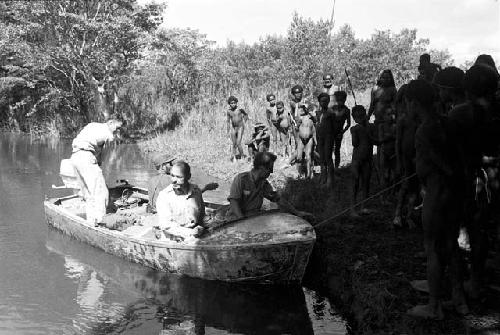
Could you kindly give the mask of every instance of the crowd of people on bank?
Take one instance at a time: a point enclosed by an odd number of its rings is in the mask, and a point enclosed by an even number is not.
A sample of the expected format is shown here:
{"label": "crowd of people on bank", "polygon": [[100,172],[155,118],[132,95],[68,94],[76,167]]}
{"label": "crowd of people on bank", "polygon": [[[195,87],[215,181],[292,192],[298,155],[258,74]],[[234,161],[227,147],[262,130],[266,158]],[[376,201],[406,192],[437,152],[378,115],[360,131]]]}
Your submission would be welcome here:
{"label": "crowd of people on bank", "polygon": [[[250,140],[246,142],[253,165],[250,171],[238,174],[233,180],[228,197],[229,209],[226,214],[227,221],[259,214],[264,198],[277,203],[281,209],[307,219],[313,217],[310,213],[298,211],[272,188],[267,179],[273,171],[277,157],[272,151],[288,157],[291,164],[297,164],[304,178],[313,178],[314,164],[320,165],[319,185],[334,189],[344,134],[349,130],[353,148],[350,167],[353,177],[351,216],[355,217],[372,212],[365,207],[369,194],[372,171],[377,174],[381,185],[388,190],[398,186],[395,214],[391,226],[415,228],[414,214],[420,202],[427,266],[428,304],[416,306],[407,312],[416,317],[443,319],[444,273],[447,268],[451,285],[451,304],[459,314],[468,314],[466,295],[476,299],[482,291],[488,246],[498,222],[500,144],[499,73],[491,56],[482,54],[466,72],[454,66],[443,68],[431,62],[428,53],[420,57],[418,77],[397,89],[390,69],[382,70],[372,91],[370,106],[354,105],[351,110],[346,106],[347,92],[335,88],[333,75],[327,74],[323,77],[323,92],[317,95],[317,105],[303,98],[303,86],[293,85],[289,104],[277,100],[275,93],[266,95],[265,123],[256,123]],[[153,159],[160,175],[150,180],[148,212],[158,214],[160,230],[174,227],[197,237],[203,232],[205,212],[202,193],[218,186],[213,182],[200,189],[190,182],[191,172],[190,164],[161,153]],[[122,121],[112,119],[106,123],[90,123],[75,138],[71,157],[87,208],[87,220],[100,224],[105,214],[108,198],[107,188],[100,167],[100,156],[104,144],[114,139],[122,125]],[[233,96],[228,98],[227,128],[232,144],[232,159],[244,158],[242,142],[248,114],[238,106],[238,99]],[[463,262],[457,240],[461,228],[465,228],[469,236],[471,253],[469,279],[464,287]],[[378,150],[373,158],[374,145]]]}

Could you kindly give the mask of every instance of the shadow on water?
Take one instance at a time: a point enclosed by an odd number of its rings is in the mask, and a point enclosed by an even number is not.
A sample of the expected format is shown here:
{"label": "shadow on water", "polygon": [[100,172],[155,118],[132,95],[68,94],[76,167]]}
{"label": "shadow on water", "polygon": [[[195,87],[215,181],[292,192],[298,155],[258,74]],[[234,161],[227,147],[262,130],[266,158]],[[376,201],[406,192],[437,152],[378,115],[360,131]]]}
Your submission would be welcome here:
{"label": "shadow on water", "polygon": [[[243,285],[181,277],[152,270],[117,258],[69,238],[50,228],[46,245],[48,250],[70,261],[73,265],[68,267],[68,276],[74,275],[74,269],[79,268],[95,274],[86,276],[87,280],[100,277],[102,282],[112,282],[131,295],[137,294],[137,299],[123,307],[120,318],[109,318],[103,322],[101,317],[86,325],[94,333],[99,334],[131,332],[153,334],[161,329],[163,322],[168,334],[209,334],[212,329],[225,330],[222,334],[314,334],[313,323],[310,318],[306,299],[312,300],[310,292],[304,293],[301,287],[282,287],[259,285]],[[97,294],[103,290],[90,289],[90,293],[79,292],[80,301],[95,301],[95,309],[110,305],[100,301],[106,297],[80,298],[88,294]],[[328,334],[345,334],[345,327],[339,318],[336,324],[330,322]],[[324,313],[328,314],[324,302],[316,300],[316,312],[313,319]],[[88,285],[79,285],[79,289],[89,289]]]}

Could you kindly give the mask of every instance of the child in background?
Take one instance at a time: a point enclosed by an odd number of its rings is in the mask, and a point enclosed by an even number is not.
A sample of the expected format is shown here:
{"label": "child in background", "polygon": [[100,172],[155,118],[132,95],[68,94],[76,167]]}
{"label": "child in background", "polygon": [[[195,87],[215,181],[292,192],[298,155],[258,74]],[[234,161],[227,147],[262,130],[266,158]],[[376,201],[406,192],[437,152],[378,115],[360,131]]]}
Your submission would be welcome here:
{"label": "child in background", "polygon": [[227,101],[229,105],[229,108],[227,112],[227,131],[230,135],[232,143],[232,155],[231,160],[240,159],[243,155],[243,149],[241,145],[242,138],[243,138],[245,122],[248,120],[248,114],[242,109],[237,107],[238,100],[235,96],[230,96]]}
{"label": "child in background", "polygon": [[[352,143],[353,149],[351,166],[353,177],[352,207],[351,212],[351,216],[355,217],[359,216],[354,207],[356,203],[358,193],[361,187],[362,193],[362,200],[367,200],[369,193],[370,182],[373,163],[373,146],[376,142],[374,125],[369,123],[368,120],[366,110],[362,105],[357,105],[353,107],[352,112],[353,118],[356,124],[355,126],[351,128]],[[364,206],[363,203],[361,213],[365,214],[369,212]]]}
{"label": "child in background", "polygon": [[336,135],[334,139],[333,148],[335,159],[335,168],[338,168],[340,164],[340,151],[344,133],[350,128],[351,124],[351,116],[350,109],[345,105],[347,94],[345,91],[337,91],[333,93],[336,103],[332,108],[333,112],[335,116],[335,133]]}
{"label": "child in background", "polygon": [[269,151],[270,141],[271,135],[269,129],[265,124],[261,123],[256,123],[254,127],[254,132],[252,135],[252,139],[245,144],[248,146],[249,157],[253,159],[255,155],[255,153],[260,152],[265,152]]}
{"label": "child in background", "polygon": [[266,108],[266,118],[270,132],[271,132],[274,152],[278,152],[278,132],[279,122],[277,118],[276,98],[274,94],[267,94],[266,98],[268,105]]}
{"label": "child in background", "polygon": [[291,137],[290,138],[291,130],[291,117],[289,112],[285,111],[284,105],[283,101],[279,101],[276,103],[277,115],[277,121],[278,125],[277,128],[280,139],[281,144],[283,148],[283,157],[287,156],[291,154],[291,147],[290,143]]}

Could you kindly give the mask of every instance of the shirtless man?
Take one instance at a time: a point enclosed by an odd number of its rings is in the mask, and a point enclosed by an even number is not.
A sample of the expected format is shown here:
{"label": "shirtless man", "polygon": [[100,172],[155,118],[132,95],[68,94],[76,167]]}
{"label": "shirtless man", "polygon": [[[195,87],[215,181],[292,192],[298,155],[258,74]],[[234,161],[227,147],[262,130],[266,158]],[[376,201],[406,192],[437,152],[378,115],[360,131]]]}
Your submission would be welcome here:
{"label": "shirtless man", "polygon": [[248,119],[248,114],[242,109],[237,107],[238,100],[235,96],[230,96],[227,101],[229,105],[229,108],[227,112],[227,132],[230,133],[230,137],[232,142],[232,155],[231,160],[238,159],[242,158],[243,154],[243,149],[241,143],[244,133],[245,123]]}
{"label": "shirtless man", "polygon": [[336,102],[334,94],[337,90],[337,87],[333,85],[333,75],[331,74],[326,74],[324,75],[323,76],[323,87],[322,92],[328,94],[330,98],[330,101],[328,107],[331,108],[336,104]]}
{"label": "shirtless man", "polygon": [[429,54],[425,53],[420,56],[420,63],[418,67],[419,74],[418,79],[426,80],[428,83],[432,82],[435,75],[436,74],[441,70],[441,66],[437,64],[433,63],[431,63],[431,59]]}
{"label": "shirtless man", "polygon": [[[396,133],[396,129],[395,114],[391,113],[387,113],[384,117],[384,122],[382,123],[380,128],[381,132],[381,139],[383,143],[379,146],[382,150],[381,149],[382,158],[381,163],[383,175],[384,187],[389,188],[392,184],[395,177],[396,167],[396,151],[395,147]],[[384,198],[384,202],[388,201]]]}
{"label": "shirtless man", "polygon": [[[382,141],[382,137],[381,125],[384,121],[384,115],[388,113],[392,113],[394,109],[395,98],[397,93],[393,76],[391,70],[386,69],[381,72],[377,81],[377,85],[372,89],[370,105],[368,112],[368,119],[370,119],[372,115],[376,116],[374,121],[378,135],[378,139]],[[382,163],[382,151],[384,149],[379,147],[377,151],[377,157],[375,166],[378,172],[379,180],[381,180],[384,173]]]}
{"label": "shirtless man", "polygon": [[465,176],[462,183],[464,189],[463,198],[465,211],[464,215],[471,246],[471,278],[467,286],[469,295],[476,299],[479,295],[484,277],[484,268],[488,247],[487,227],[488,217],[483,209],[485,206],[483,201],[477,201],[482,199],[482,192],[478,192],[478,177],[482,176],[482,164],[483,156],[492,156],[498,153],[498,113],[495,101],[495,94],[498,84],[498,78],[496,74],[491,68],[484,65],[473,65],[465,74],[463,81],[467,102],[452,109],[449,113],[449,127],[452,138],[459,145]]}
{"label": "shirtless man", "polygon": [[[352,115],[356,125],[350,128],[351,133],[353,150],[352,156],[351,167],[353,178],[352,203],[351,216],[355,218],[359,216],[354,206],[355,206],[360,187],[362,191],[362,200],[366,200],[369,195],[369,191],[371,175],[373,163],[373,146],[377,139],[375,138],[374,125],[369,123],[366,113],[366,109],[361,105],[355,105],[352,110]],[[362,214],[368,213],[364,203],[361,212]]]}
{"label": "shirtless man", "polygon": [[339,168],[341,156],[340,152],[344,133],[350,128],[351,124],[351,114],[349,108],[345,105],[347,94],[345,91],[335,91],[334,96],[336,103],[332,108],[333,112],[335,116],[335,133],[336,135],[334,139],[335,168]]}
{"label": "shirtless man", "polygon": [[283,157],[287,156],[291,154],[290,142],[291,138],[290,139],[291,127],[291,118],[289,112],[285,111],[284,105],[283,101],[279,101],[276,103],[277,113],[277,120],[278,126],[277,128],[280,139],[281,144],[283,148]]}
{"label": "shirtless man", "polygon": [[446,265],[450,264],[450,278],[452,282],[452,296],[456,310],[461,314],[466,314],[468,310],[463,289],[458,243],[458,221],[459,217],[457,209],[461,206],[459,197],[456,196],[460,191],[460,165],[454,150],[456,144],[449,139],[445,131],[444,119],[440,117],[433,107],[434,101],[434,88],[424,80],[413,80],[408,84],[407,95],[409,107],[415,109],[422,122],[417,130],[415,138],[416,156],[416,170],[425,192],[422,214],[422,221],[424,233],[424,244],[427,256],[427,279],[429,287],[429,300],[427,305],[418,305],[407,311],[410,316],[431,319],[444,319],[441,302],[443,273]]}
{"label": "shirtless man", "polygon": [[438,88],[440,103],[444,108],[443,113],[445,116],[452,109],[457,105],[461,104],[465,102],[465,94],[462,83],[464,75],[464,71],[456,67],[452,66],[451,67],[447,67],[441,71],[435,74],[433,84]]}
{"label": "shirtless man", "polygon": [[277,153],[278,149],[278,131],[279,123],[277,117],[276,98],[274,94],[268,94],[266,97],[266,101],[268,102],[268,106],[266,108],[266,117],[269,129],[271,133],[272,137],[272,143],[274,144],[272,150]]}
{"label": "shirtless man", "polygon": [[317,150],[319,154],[321,162],[321,170],[320,183],[327,183],[327,187],[330,188],[333,186],[334,178],[334,165],[332,159],[332,155],[334,140],[337,136],[336,129],[335,115],[331,108],[328,107],[330,100],[330,96],[326,93],[321,93],[318,97],[320,108],[317,114],[318,121],[316,126],[317,140],[318,141]]}
{"label": "shirtless man", "polygon": [[405,91],[408,86],[405,84],[400,90],[405,87],[404,92],[398,92],[401,96],[402,101],[398,110],[398,118],[396,126],[396,170],[403,180],[398,196],[393,226],[398,228],[402,227],[403,223],[402,215],[403,207],[407,198],[407,203],[406,222],[409,228],[414,229],[416,226],[412,218],[416,201],[418,197],[420,189],[419,181],[416,175],[415,159],[415,134],[419,124],[417,113],[414,108],[408,108],[408,104]]}

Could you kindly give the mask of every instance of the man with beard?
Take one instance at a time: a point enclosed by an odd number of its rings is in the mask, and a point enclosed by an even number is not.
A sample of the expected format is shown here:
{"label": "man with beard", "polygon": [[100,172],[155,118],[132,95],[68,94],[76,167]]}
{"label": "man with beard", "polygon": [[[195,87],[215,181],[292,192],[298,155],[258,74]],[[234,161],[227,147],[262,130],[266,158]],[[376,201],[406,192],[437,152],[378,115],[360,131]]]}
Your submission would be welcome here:
{"label": "man with beard", "polygon": [[190,183],[191,171],[189,164],[184,161],[180,160],[174,163],[170,171],[172,183],[166,188],[159,193],[156,203],[156,207],[158,215],[158,225],[160,229],[165,230],[174,235],[187,236],[198,236],[203,230],[202,224],[205,213],[205,209],[201,190],[195,185]]}

